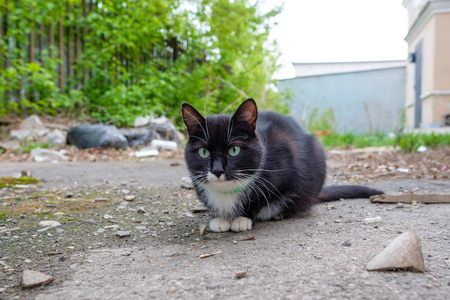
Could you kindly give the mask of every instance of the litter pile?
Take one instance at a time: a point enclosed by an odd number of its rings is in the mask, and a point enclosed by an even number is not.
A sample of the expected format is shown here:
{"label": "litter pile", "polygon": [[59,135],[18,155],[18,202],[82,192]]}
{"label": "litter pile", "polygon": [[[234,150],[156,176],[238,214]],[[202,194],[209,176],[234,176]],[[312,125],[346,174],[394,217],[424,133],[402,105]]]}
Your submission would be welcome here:
{"label": "litter pile", "polygon": [[[0,148],[5,152],[0,156],[0,160],[7,161],[23,161],[23,160],[40,162],[47,161],[64,161],[71,160],[73,150],[87,149],[98,153],[102,152],[101,159],[105,157],[109,149],[122,150],[130,156],[138,157],[155,156],[160,154],[159,150],[175,151],[185,138],[175,127],[171,121],[163,116],[155,119],[148,117],[138,117],[135,122],[135,128],[128,128],[120,129],[113,125],[97,124],[82,124],[70,127],[64,125],[46,124],[35,114],[22,121],[9,132],[9,136],[0,141]],[[138,152],[134,150],[140,148]]]}

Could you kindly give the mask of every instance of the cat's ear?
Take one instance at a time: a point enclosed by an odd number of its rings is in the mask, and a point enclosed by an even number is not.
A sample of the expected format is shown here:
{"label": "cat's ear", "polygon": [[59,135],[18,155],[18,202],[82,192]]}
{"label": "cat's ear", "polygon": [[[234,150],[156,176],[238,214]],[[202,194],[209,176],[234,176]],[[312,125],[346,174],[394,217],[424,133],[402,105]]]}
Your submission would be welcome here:
{"label": "cat's ear", "polygon": [[203,130],[205,124],[205,120],[204,118],[194,107],[187,103],[183,103],[182,106],[182,113],[184,122],[190,135],[199,130]]}
{"label": "cat's ear", "polygon": [[256,122],[258,114],[256,103],[252,98],[249,98],[243,102],[235,113],[232,118],[234,124],[238,127],[242,127],[250,130],[253,135],[256,126]]}

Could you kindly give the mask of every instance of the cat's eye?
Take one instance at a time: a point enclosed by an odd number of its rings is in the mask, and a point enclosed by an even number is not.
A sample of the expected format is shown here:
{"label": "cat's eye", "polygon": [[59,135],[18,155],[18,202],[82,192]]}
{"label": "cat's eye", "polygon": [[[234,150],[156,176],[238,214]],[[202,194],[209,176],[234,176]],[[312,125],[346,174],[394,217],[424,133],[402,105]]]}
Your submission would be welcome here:
{"label": "cat's eye", "polygon": [[199,148],[198,152],[200,157],[203,158],[208,158],[210,155],[209,149],[208,151],[206,148]]}
{"label": "cat's eye", "polygon": [[228,149],[228,151],[229,155],[232,156],[237,156],[240,152],[240,148],[239,146],[235,146]]}

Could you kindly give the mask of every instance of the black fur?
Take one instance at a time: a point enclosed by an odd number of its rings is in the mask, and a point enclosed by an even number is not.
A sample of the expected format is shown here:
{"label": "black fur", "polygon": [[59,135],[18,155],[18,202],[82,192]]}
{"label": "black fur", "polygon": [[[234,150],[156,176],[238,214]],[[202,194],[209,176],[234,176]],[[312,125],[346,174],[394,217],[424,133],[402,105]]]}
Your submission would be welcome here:
{"label": "black fur", "polygon": [[[308,134],[291,118],[272,112],[258,112],[253,99],[246,99],[234,115],[216,115],[205,118],[189,104],[183,103],[183,117],[189,133],[189,139],[185,151],[186,162],[199,199],[204,202],[214,216],[233,220],[238,217],[245,217],[255,220],[260,219],[265,220],[275,217],[290,217],[306,211],[319,201],[330,201],[342,198],[363,198],[382,193],[381,191],[359,186],[347,186],[323,187],[326,175],[326,156],[323,148],[314,135]],[[213,192],[211,180],[217,180],[212,174],[218,177],[223,174],[225,182],[235,182],[232,180],[241,180],[242,191],[230,191],[237,194],[232,209],[219,208],[221,192]],[[206,158],[199,157],[199,148],[207,149],[211,155]],[[229,148],[240,147],[240,153],[236,156],[231,156],[228,152]]]}

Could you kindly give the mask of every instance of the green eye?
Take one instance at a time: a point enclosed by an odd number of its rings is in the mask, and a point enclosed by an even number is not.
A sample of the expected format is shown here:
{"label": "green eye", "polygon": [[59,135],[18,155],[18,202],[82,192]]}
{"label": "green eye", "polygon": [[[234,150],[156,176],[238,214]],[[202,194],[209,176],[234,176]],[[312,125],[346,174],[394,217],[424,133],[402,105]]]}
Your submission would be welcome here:
{"label": "green eye", "polygon": [[239,146],[235,146],[228,149],[228,151],[229,155],[232,156],[237,156],[240,152],[240,148]]}
{"label": "green eye", "polygon": [[198,152],[200,157],[203,158],[208,158],[210,156],[210,152],[205,148],[199,148]]}

